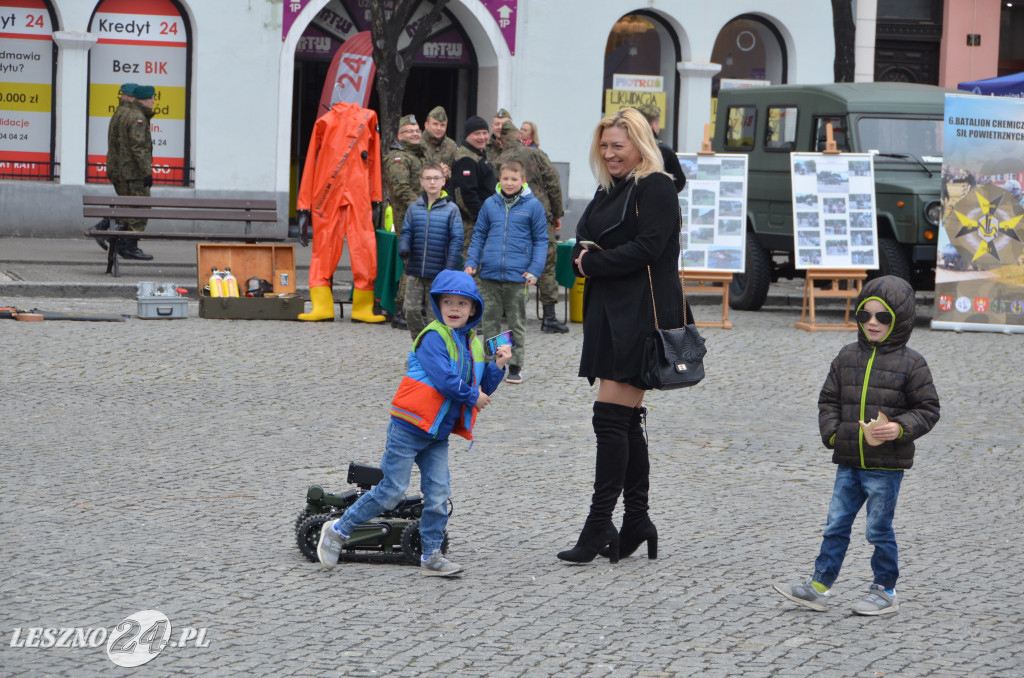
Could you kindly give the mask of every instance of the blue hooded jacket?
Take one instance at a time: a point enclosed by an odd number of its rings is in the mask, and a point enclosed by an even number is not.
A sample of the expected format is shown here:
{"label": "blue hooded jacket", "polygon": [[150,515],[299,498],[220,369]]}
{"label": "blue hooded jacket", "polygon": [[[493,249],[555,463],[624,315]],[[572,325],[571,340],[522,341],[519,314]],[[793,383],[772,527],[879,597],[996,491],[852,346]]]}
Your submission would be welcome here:
{"label": "blue hooded jacket", "polygon": [[548,247],[547,221],[545,211],[539,200],[534,197],[528,185],[524,184],[521,194],[509,209],[500,194],[500,184],[497,192],[485,201],[475,224],[465,266],[475,268],[480,278],[489,280],[524,283],[523,273],[528,272],[539,278],[543,273]]}
{"label": "blue hooded jacket", "polygon": [[[481,389],[490,396],[500,384],[506,372],[492,363],[482,363],[482,345],[478,346],[478,361],[474,361],[472,347],[474,342],[480,343],[474,328],[482,321],[484,304],[473,278],[461,271],[443,270],[434,279],[430,293],[431,305],[438,320],[429,324],[417,338],[408,358],[408,370],[392,403],[392,421],[417,435],[428,435],[436,439],[446,439],[461,420],[460,433],[464,430],[470,438],[477,399]],[[450,328],[444,324],[438,302],[441,294],[461,295],[474,300],[476,308],[462,328]],[[439,407],[434,406],[437,394],[444,398]],[[449,338],[455,354],[449,348]]]}

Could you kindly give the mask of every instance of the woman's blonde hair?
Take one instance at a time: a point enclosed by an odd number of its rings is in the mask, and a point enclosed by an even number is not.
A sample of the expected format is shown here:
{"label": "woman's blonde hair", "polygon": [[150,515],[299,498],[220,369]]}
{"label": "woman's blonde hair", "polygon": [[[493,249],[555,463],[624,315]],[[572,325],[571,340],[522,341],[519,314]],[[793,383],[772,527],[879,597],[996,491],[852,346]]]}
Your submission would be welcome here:
{"label": "woman's blonde hair", "polygon": [[539,147],[539,135],[538,130],[536,124],[531,121],[524,121],[520,127],[520,131],[523,125],[530,125],[532,132],[531,137],[532,143]]}
{"label": "woman's blonde hair", "polygon": [[603,118],[595,129],[590,156],[592,170],[601,187],[607,190],[611,187],[613,180],[603,159],[600,145],[603,132],[608,128],[614,126],[622,129],[631,143],[640,151],[641,160],[631,174],[638,180],[657,172],[664,172],[664,162],[652,130],[645,116],[633,108],[625,108],[612,115]]}

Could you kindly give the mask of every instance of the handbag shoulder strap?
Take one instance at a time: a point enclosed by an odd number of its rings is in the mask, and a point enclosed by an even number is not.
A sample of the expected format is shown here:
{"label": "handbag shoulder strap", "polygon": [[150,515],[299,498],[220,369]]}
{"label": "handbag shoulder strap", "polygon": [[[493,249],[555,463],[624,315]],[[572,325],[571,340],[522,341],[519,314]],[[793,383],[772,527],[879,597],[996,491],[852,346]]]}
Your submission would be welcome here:
{"label": "handbag shoulder strap", "polygon": [[[654,317],[654,321],[655,329],[660,329],[658,322],[653,287],[653,283],[650,266],[649,264],[647,268],[652,304],[652,310]],[[680,280],[682,288],[683,301],[684,325],[686,324],[686,311],[687,307],[686,302],[685,277],[680,274]],[[677,207],[678,222],[679,232],[682,227],[681,208]],[[634,202],[635,214],[639,222],[638,198],[636,196]]]}

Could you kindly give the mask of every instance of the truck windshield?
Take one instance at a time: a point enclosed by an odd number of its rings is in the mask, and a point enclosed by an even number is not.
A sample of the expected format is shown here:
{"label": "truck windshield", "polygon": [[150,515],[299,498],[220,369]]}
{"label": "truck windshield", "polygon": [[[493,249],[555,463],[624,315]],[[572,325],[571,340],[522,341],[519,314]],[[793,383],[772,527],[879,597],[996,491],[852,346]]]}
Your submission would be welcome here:
{"label": "truck windshield", "polygon": [[[861,117],[857,121],[858,143],[860,152],[877,151],[882,154],[896,155],[907,154],[925,161],[942,162],[930,158],[942,158],[943,127],[941,118],[907,118]],[[883,160],[890,162],[900,162],[898,158],[888,157]]]}

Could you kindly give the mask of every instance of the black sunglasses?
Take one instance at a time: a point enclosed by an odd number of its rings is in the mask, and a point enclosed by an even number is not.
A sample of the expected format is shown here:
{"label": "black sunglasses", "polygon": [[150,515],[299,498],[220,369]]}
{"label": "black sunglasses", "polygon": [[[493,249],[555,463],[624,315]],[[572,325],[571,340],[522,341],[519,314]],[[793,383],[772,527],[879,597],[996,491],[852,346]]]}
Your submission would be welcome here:
{"label": "black sunglasses", "polygon": [[880,324],[885,325],[891,324],[893,320],[893,315],[891,312],[885,311],[878,312],[874,314],[866,310],[860,310],[856,312],[856,318],[859,323],[864,324],[868,323],[874,316]]}

